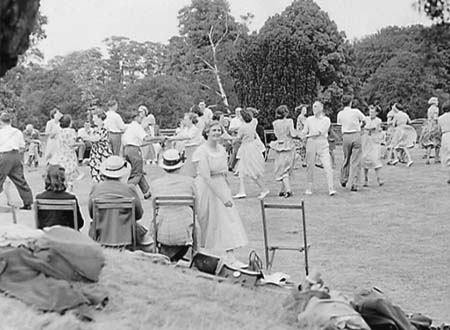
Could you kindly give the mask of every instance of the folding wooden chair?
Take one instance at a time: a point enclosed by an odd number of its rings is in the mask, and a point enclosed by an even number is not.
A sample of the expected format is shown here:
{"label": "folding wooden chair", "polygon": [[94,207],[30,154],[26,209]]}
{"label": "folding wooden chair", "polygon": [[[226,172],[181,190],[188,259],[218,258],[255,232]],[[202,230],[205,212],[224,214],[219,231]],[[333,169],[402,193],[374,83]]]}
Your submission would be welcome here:
{"label": "folding wooden chair", "polygon": [[73,211],[74,227],[75,230],[79,230],[78,221],[77,203],[76,200],[65,200],[43,199],[36,199],[34,203],[35,218],[35,222],[36,228],[39,228],[38,211],[43,210],[52,210],[69,211]]}
{"label": "folding wooden chair", "polygon": [[197,237],[196,234],[196,221],[195,198],[192,196],[161,196],[153,198],[153,237],[155,244],[154,252],[157,253],[159,252],[159,248],[157,238],[158,240],[157,231],[158,233],[157,219],[158,211],[160,207],[173,206],[187,206],[192,208],[193,213],[193,229],[192,234],[193,244],[192,251],[193,255],[197,249],[196,242]]}
{"label": "folding wooden chair", "polygon": [[269,143],[273,140],[275,139],[274,136],[274,130],[264,130],[264,144],[266,149],[265,156],[265,160],[266,162],[269,158],[270,147]]}
{"label": "folding wooden chair", "polygon": [[[307,276],[309,272],[308,259],[308,250],[310,246],[307,242],[306,226],[304,201],[302,201],[300,205],[290,204],[285,204],[267,203],[263,200],[260,200],[261,206],[264,240],[264,244],[266,264],[266,269],[269,273],[272,267],[275,256],[277,250],[293,251],[297,251],[304,254],[305,260],[305,270]],[[303,235],[303,246],[290,246],[278,244],[276,245],[271,245],[269,242],[267,224],[266,209],[291,210],[301,210],[302,219],[301,223]]]}
{"label": "folding wooden chair", "polygon": [[[93,218],[94,236],[94,240],[98,241],[97,232],[97,225],[100,218],[100,210],[130,210],[131,216],[130,214],[131,222],[130,220],[131,231],[131,238],[130,242],[135,250],[136,249],[137,241],[136,225],[135,204],[135,198],[97,198],[93,200]],[[102,219],[105,221],[115,221],[114,217],[107,219]],[[104,246],[108,246],[108,243],[98,242]],[[119,242],[122,243],[127,244],[124,242]]]}
{"label": "folding wooden chair", "polygon": [[[12,215],[12,219],[14,224],[18,224],[17,223],[16,206],[12,205],[9,205],[5,207],[4,206],[0,206],[0,213],[11,213]],[[2,217],[1,215],[0,217]]]}

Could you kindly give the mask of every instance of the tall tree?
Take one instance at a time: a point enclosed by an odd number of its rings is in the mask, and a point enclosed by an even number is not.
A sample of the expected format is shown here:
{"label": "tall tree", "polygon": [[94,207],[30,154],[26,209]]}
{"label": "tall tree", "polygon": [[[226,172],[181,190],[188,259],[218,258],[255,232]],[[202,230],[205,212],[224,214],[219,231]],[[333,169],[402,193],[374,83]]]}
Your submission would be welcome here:
{"label": "tall tree", "polygon": [[450,23],[450,0],[417,0],[413,3],[418,9],[421,13],[423,11],[430,19],[440,24],[446,24]]}
{"label": "tall tree", "polygon": [[182,75],[200,82],[206,92],[213,101],[218,95],[222,103],[228,108],[230,104],[230,95],[234,95],[232,79],[229,74],[229,63],[239,45],[246,37],[248,30],[245,24],[253,16],[249,13],[241,19],[243,23],[237,22],[235,18],[231,15],[229,3],[225,0],[193,0],[191,4],[181,9],[178,16],[180,31],[180,36],[171,39],[169,47],[169,60],[167,66],[167,73],[172,74]]}
{"label": "tall tree", "polygon": [[240,101],[245,105],[258,107],[263,113],[262,119],[267,126],[274,119],[274,110],[278,105],[285,104],[292,108],[301,103],[310,103],[319,96],[324,100],[330,110],[336,111],[340,105],[339,95],[351,88],[352,79],[349,78],[351,60],[349,46],[345,41],[345,35],[339,32],[335,23],[331,21],[326,13],[312,0],[296,0],[281,13],[268,19],[258,34],[254,33],[247,44],[241,47],[233,64],[233,76],[236,82],[236,89]]}

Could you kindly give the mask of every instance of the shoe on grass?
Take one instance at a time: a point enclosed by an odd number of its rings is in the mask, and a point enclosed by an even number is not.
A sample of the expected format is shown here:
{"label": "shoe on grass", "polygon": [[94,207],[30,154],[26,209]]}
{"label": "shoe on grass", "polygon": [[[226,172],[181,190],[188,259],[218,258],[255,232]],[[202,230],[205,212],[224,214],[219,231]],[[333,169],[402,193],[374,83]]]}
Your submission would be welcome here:
{"label": "shoe on grass", "polygon": [[20,210],[31,210],[32,209],[31,205],[23,205],[21,208],[20,206]]}
{"label": "shoe on grass", "polygon": [[353,192],[357,192],[359,190],[357,186],[355,185],[354,184],[351,188],[352,193]]}
{"label": "shoe on grass", "polygon": [[309,189],[305,191],[305,195],[312,195],[313,194],[311,190]]}
{"label": "shoe on grass", "polygon": [[233,199],[242,199],[247,197],[248,196],[244,193],[239,193],[235,195],[234,194]]}
{"label": "shoe on grass", "polygon": [[269,195],[270,191],[268,190],[261,192],[258,196],[259,199],[263,199]]}
{"label": "shoe on grass", "polygon": [[406,166],[409,167],[411,167],[412,166],[414,162],[413,161],[409,161],[411,162],[408,162]]}
{"label": "shoe on grass", "polygon": [[284,196],[285,198],[289,198],[293,196],[293,193],[290,191],[289,191],[285,193]]}
{"label": "shoe on grass", "polygon": [[330,190],[329,192],[329,196],[334,196],[336,193],[336,191],[334,190]]}

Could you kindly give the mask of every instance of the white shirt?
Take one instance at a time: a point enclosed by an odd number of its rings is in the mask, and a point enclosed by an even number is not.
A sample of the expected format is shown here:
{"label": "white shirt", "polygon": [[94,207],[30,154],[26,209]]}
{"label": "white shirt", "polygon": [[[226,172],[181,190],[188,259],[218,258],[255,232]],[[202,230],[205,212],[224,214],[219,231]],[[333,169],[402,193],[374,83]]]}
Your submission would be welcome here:
{"label": "white shirt", "polygon": [[320,132],[320,136],[316,136],[312,138],[327,138],[331,123],[330,119],[323,115],[319,117],[313,116],[311,116],[307,118],[304,124],[303,132],[305,135],[312,134],[310,135],[315,135]]}
{"label": "white shirt", "polygon": [[93,134],[93,130],[92,127],[89,133],[88,133],[84,127],[83,127],[79,129],[77,134],[79,135],[77,136],[84,140],[88,140],[92,135]]}
{"label": "white shirt", "polygon": [[402,111],[398,111],[398,112],[394,114],[393,124],[395,128],[396,127],[409,124],[410,122],[410,118],[408,114]]}
{"label": "white shirt", "polygon": [[23,133],[19,130],[9,125],[7,125],[0,129],[0,152],[6,152],[15,150],[19,151],[21,149],[25,147],[25,143]]}
{"label": "white shirt", "polygon": [[207,108],[205,108],[203,113],[202,117],[204,117],[205,124],[207,124],[212,121],[213,115],[213,113],[211,109]]}
{"label": "white shirt", "polygon": [[337,119],[337,123],[342,125],[341,130],[342,128],[342,133],[352,133],[361,131],[361,123],[364,122],[365,118],[364,114],[360,110],[351,108],[350,107],[346,107],[338,113]]}
{"label": "white shirt", "polygon": [[106,116],[107,116],[104,122],[104,125],[108,132],[119,133],[123,132],[126,128],[126,127],[121,117],[117,112],[110,110],[106,112]]}
{"label": "white shirt", "polygon": [[242,125],[242,120],[240,118],[236,117],[235,117],[231,119],[229,129],[231,131],[237,131]]}
{"label": "white shirt", "polygon": [[128,126],[125,131],[122,137],[122,142],[124,146],[129,145],[131,145],[139,147],[142,145],[147,134],[142,126],[138,122],[134,121],[132,121]]}

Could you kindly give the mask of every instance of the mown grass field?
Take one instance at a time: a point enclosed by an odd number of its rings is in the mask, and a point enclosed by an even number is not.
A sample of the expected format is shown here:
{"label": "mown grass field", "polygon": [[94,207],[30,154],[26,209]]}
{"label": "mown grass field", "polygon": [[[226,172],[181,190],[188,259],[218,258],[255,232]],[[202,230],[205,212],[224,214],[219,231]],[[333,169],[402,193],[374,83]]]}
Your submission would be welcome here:
{"label": "mown grass field", "polygon": [[[372,175],[370,186],[355,194],[339,187],[337,196],[328,197],[324,174],[317,168],[315,190],[312,196],[304,196],[305,170],[296,170],[294,182],[294,197],[286,201],[277,197],[279,188],[273,180],[272,162],[268,161],[265,181],[272,188],[268,200],[297,203],[302,199],[306,202],[307,228],[310,248],[310,266],[320,270],[328,286],[346,293],[373,286],[379,287],[406,311],[422,312],[439,322],[450,321],[450,281],[447,276],[450,269],[450,185],[446,184],[447,174],[440,165],[424,165],[421,150],[413,150],[414,164],[410,169],[401,165],[383,168],[385,186],[378,188]],[[283,320],[281,304],[286,293],[280,292],[247,289],[197,278],[190,273],[186,274],[172,267],[155,265],[149,261],[112,251],[107,251],[107,262],[99,284],[107,289],[110,295],[110,302],[106,309],[95,313],[96,323],[82,325],[70,313],[62,317],[52,314],[40,314],[18,301],[0,296],[0,329],[214,329],[287,329],[294,328]],[[247,199],[236,202],[250,239],[249,246],[238,251],[238,256],[244,261],[250,249],[256,249],[263,258],[263,240],[260,210],[256,187],[249,182]],[[299,226],[300,214],[292,211],[270,212],[269,216],[271,240],[295,243],[300,242]],[[304,271],[303,256],[294,252],[279,252],[273,270],[289,273],[294,281],[299,281]],[[87,218],[87,199],[91,184],[89,175],[76,185],[75,189]],[[42,169],[26,173],[35,194],[43,190]],[[19,222],[33,226],[33,217],[31,212],[19,212]],[[144,201],[145,222],[149,223],[151,215],[151,201]],[[150,181],[162,172],[157,167],[148,166],[147,171]],[[237,177],[229,177],[234,193],[238,188]],[[10,221],[10,214],[0,213],[0,221]],[[342,158],[339,146],[336,151],[338,165]],[[4,195],[0,195],[0,206],[5,204]],[[335,181],[338,187],[337,171]]]}

